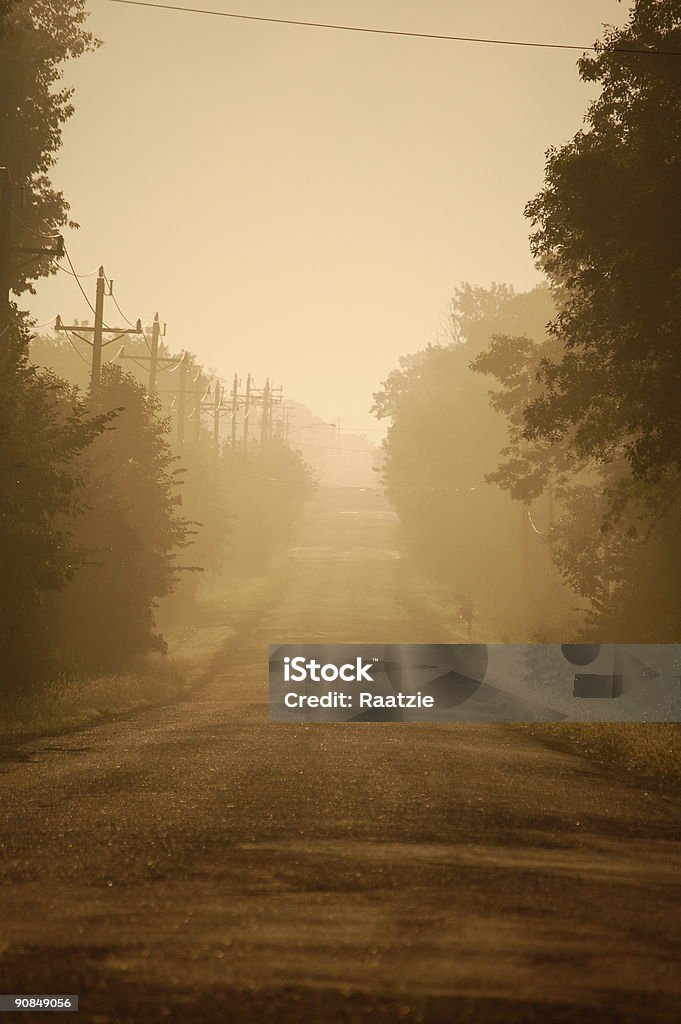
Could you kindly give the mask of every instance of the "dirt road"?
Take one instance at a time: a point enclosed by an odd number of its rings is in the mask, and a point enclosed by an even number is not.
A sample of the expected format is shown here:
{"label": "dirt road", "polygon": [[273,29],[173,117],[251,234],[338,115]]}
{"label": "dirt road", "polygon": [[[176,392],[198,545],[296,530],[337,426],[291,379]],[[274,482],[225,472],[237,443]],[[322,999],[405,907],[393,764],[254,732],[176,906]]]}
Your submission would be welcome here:
{"label": "dirt road", "polygon": [[[254,628],[227,643],[205,685],[190,701],[5,751],[0,767],[0,992],[80,993],[80,1021],[152,1024],[158,1021],[317,1024],[340,1021],[473,1022],[678,1021],[681,1016],[680,823],[679,806],[630,776],[539,745],[524,731],[507,727],[371,725],[273,726],[266,719],[266,653],[268,642],[438,640],[401,605],[394,522],[375,498],[343,495],[313,510],[294,549],[282,598]],[[8,1021],[40,1018],[8,1014]]]}

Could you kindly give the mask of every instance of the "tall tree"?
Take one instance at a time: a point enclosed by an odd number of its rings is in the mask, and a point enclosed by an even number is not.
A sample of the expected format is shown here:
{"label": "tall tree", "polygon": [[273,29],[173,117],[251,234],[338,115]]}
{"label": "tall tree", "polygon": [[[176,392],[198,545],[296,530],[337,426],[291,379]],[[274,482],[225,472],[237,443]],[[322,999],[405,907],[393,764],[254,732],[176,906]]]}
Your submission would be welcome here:
{"label": "tall tree", "polygon": [[69,586],[53,601],[55,641],[77,668],[114,670],[128,665],[138,654],[166,648],[162,638],[155,633],[154,610],[159,599],[172,592],[178,576],[177,553],[190,542],[190,524],[180,515],[173,456],[168,443],[169,422],[158,417],[158,402],[139,382],[116,366],[105,365],[95,401],[97,410],[115,410],[115,418],[84,456],[81,464],[87,480],[84,496],[86,511],[78,523],[78,539],[87,553],[87,560]]}
{"label": "tall tree", "polygon": [[383,478],[387,493],[399,515],[407,543],[425,569],[450,584],[455,592],[472,594],[475,603],[518,609],[521,584],[521,510],[484,478],[493,471],[508,441],[506,421],[488,402],[488,383],[471,371],[471,361],[485,351],[492,337],[506,330],[522,336],[526,347],[535,346],[544,336],[545,326],[555,310],[547,287],[520,294],[501,284],[487,290],[466,285],[456,290],[451,307],[452,344],[430,347],[401,360],[401,367],[390,375],[374,398],[376,414],[391,421],[386,442]]}
{"label": "tall tree", "polygon": [[[525,210],[533,225],[532,251],[551,281],[558,308],[546,342],[528,345],[512,337],[496,338],[474,367],[497,378],[501,385],[492,402],[508,416],[511,440],[503,463],[492,477],[516,497],[535,496],[551,483],[562,513],[552,537],[554,558],[564,579],[586,602],[586,631],[599,640],[677,641],[681,632],[678,585],[681,562],[681,427],[677,409],[681,380],[681,210],[677,199],[681,174],[681,10],[676,0],[636,0],[625,28],[608,30],[595,55],[578,62],[582,79],[601,83],[601,93],[587,113],[585,127],[565,146],[548,152],[545,187]],[[625,54],[622,49],[657,52]]]}
{"label": "tall tree", "polygon": [[44,612],[45,596],[64,587],[74,576],[84,557],[74,533],[77,516],[83,511],[84,479],[78,464],[83,453],[102,430],[109,417],[91,417],[77,391],[49,372],[32,366],[27,359],[25,336],[13,351],[11,365],[4,367],[0,379],[0,673],[6,687],[23,690],[27,683],[54,668]]}
{"label": "tall tree", "polygon": [[[9,0],[5,0],[0,6],[0,164],[9,168],[15,185],[23,188],[23,204],[14,214],[13,231],[18,244],[36,247],[36,238],[53,236],[63,225],[78,226],[68,221],[69,204],[62,192],[54,189],[49,175],[61,146],[62,126],[73,114],[73,89],[61,86],[64,63],[98,47],[99,41],[84,28],[87,17],[84,0]],[[53,261],[43,258],[14,271],[13,288],[16,294],[32,289],[30,280],[53,273]]]}
{"label": "tall tree", "polygon": [[[566,146],[548,152],[545,188],[526,208],[533,227],[532,250],[551,281],[563,289],[562,307],[549,330],[562,349],[558,359],[545,358],[538,372],[544,389],[526,408],[526,436],[555,440],[572,434],[576,454],[607,460],[622,452],[635,478],[652,480],[681,467],[681,418],[678,414],[681,372],[678,342],[681,330],[681,87],[681,9],[677,0],[636,0],[627,26],[607,33],[595,57],[584,57],[579,64],[582,79],[601,83],[603,91],[587,113],[586,126]],[[677,52],[675,56],[618,53],[626,48]]]}

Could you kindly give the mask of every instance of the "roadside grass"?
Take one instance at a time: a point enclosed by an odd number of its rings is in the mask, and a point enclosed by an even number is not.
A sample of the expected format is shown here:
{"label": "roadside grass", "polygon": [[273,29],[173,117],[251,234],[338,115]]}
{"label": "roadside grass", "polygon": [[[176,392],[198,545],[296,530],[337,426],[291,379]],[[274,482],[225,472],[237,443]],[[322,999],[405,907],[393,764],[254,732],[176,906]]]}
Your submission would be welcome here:
{"label": "roadside grass", "polygon": [[268,607],[278,599],[286,576],[283,555],[278,554],[268,572],[259,576],[213,580],[190,611],[166,633],[168,653],[147,655],[126,672],[78,677],[57,677],[42,684],[34,694],[6,694],[0,708],[0,738],[11,740],[29,736],[50,735],[102,722],[115,717],[184,699],[210,675],[211,664],[236,636],[258,622]]}
{"label": "roadside grass", "polygon": [[575,751],[599,762],[620,766],[629,772],[657,781],[674,790],[681,790],[681,723],[552,723],[523,726],[531,735],[548,744]]}
{"label": "roadside grass", "polygon": [[[661,784],[675,791],[681,790],[681,723],[516,723],[509,727],[527,732],[542,743],[587,757],[601,763],[620,767],[627,772]],[[455,643],[468,641],[464,625],[459,619],[457,600],[446,585],[432,581],[418,570],[406,557],[403,562],[403,588],[401,602],[410,613],[432,624],[435,642]],[[526,642],[526,638],[508,640],[515,630],[506,622],[504,630],[484,617],[473,626],[471,641],[475,643]],[[561,632],[560,627],[547,624],[540,634],[532,637],[533,642],[554,643]]]}
{"label": "roadside grass", "polygon": [[58,677],[42,685],[38,693],[15,696],[5,703],[0,714],[0,734],[15,737],[25,735],[48,734],[95,723],[100,720],[165,703],[182,697],[190,689],[190,675],[182,658],[154,655],[141,660],[133,670],[123,673],[75,678]]}

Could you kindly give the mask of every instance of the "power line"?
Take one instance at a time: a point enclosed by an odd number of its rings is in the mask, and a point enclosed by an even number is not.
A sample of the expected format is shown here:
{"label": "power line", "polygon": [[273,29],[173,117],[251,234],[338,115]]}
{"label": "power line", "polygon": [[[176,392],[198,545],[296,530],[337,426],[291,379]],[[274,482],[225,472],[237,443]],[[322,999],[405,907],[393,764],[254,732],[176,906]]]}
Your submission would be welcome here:
{"label": "power line", "polygon": [[337,452],[367,455],[374,456],[376,449],[360,449],[340,448],[333,446],[325,446],[303,441],[296,439],[293,443],[289,445],[293,450],[297,446],[317,449]]}
{"label": "power line", "polygon": [[91,271],[83,274],[78,274],[62,266],[58,263],[55,263],[57,269],[61,271],[70,276],[75,277],[79,279],[84,279],[88,277],[92,276],[98,272],[98,267],[93,268]]}
{"label": "power line", "polygon": [[[64,254],[68,261],[73,276],[88,306],[97,319],[97,312],[90,300],[81,284],[80,277],[76,272],[65,244],[64,245]],[[107,331],[111,330],[109,326],[102,320],[102,327]]]}
{"label": "power line", "polygon": [[73,341],[68,331],[65,331],[66,336],[69,343],[81,360],[83,360],[89,367],[89,360],[84,356],[82,354]]}
{"label": "power line", "polygon": [[[130,320],[125,314],[121,308],[117,300],[113,291],[113,280],[109,279],[104,272],[104,277],[106,282],[109,286],[109,296],[112,300],[120,316],[126,321],[129,326],[135,328],[137,325]],[[146,331],[141,331],[147,348],[151,355],[151,348]]]}
{"label": "power line", "polygon": [[39,324],[27,324],[29,330],[36,330],[44,327],[50,324],[54,324],[56,320],[57,315],[56,312],[53,316],[44,322]]}
{"label": "power line", "polygon": [[50,234],[38,231],[28,225],[22,220],[17,215],[12,208],[4,203],[1,203],[2,206],[18,224],[30,233],[37,237],[48,239],[56,239],[60,237],[60,233]]}
{"label": "power line", "polygon": [[129,326],[133,327],[137,326],[133,322],[129,320],[120,307],[114,294],[111,285],[109,281],[110,287],[109,297],[112,299],[117,310],[121,316],[127,323]]}
{"label": "power line", "polygon": [[76,272],[67,249],[64,245],[64,253],[68,261],[71,271],[82,294],[87,304],[94,315],[96,316],[96,312],[85,291],[80,282],[80,279]]}
{"label": "power line", "polygon": [[[241,14],[230,12],[161,3],[152,3],[147,0],[108,0],[108,2],[123,4],[131,6],[188,13],[254,22],[324,29],[345,32],[470,43],[564,50],[597,52],[596,46],[583,46],[575,44],[554,43],[519,40],[461,36],[444,34],[373,28],[368,27]],[[664,51],[627,47],[606,51],[625,54],[681,56],[681,51]]]}

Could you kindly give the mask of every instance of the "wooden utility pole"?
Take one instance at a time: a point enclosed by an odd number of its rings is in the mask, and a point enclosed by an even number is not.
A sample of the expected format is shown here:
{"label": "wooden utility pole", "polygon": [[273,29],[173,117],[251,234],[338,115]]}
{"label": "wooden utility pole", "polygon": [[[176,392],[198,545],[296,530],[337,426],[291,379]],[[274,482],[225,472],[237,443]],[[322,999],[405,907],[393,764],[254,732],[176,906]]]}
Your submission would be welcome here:
{"label": "wooden utility pole", "polygon": [[8,349],[10,322],[10,263],[11,241],[11,177],[9,171],[6,167],[0,167],[0,352],[6,353]]}
{"label": "wooden utility pole", "polygon": [[249,420],[251,404],[251,388],[252,382],[251,375],[249,372],[247,379],[244,410],[243,433],[243,449],[245,454],[248,450],[249,428]]}
{"label": "wooden utility pole", "polygon": [[178,410],[177,433],[177,439],[178,449],[181,451],[184,445],[185,417],[187,376],[189,367],[187,353],[184,351],[178,366],[179,375],[177,408]]}
{"label": "wooden utility pole", "polygon": [[149,362],[148,381],[148,392],[153,395],[157,392],[157,379],[159,373],[171,366],[179,366],[180,359],[173,356],[159,356],[160,340],[165,334],[167,325],[163,324],[162,330],[158,312],[157,312],[152,323],[152,332],[150,350],[150,355],[125,355],[122,349],[112,361],[119,359],[131,361],[138,364],[144,362]]}
{"label": "wooden utility pole", "polygon": [[[198,443],[201,421],[200,410],[201,394],[200,396],[201,375],[200,370],[191,379],[192,389],[191,394],[193,394],[195,399],[192,411],[189,418],[192,419],[194,429],[193,434],[194,443]],[[198,384],[198,389],[194,386]]]}
{"label": "wooden utility pole", "polygon": [[219,441],[220,415],[222,392],[221,384],[218,380],[215,385],[213,415],[213,442],[216,456],[219,454]]}
{"label": "wooden utility pole", "polygon": [[91,392],[94,393],[101,383],[101,367],[103,332],[103,318],[105,283],[103,267],[100,265],[96,284],[95,315],[93,337],[93,345],[91,379]]}
{"label": "wooden utility pole", "polygon": [[239,384],[236,372],[233,379],[231,411],[231,444],[232,454],[236,453],[237,437],[237,424],[238,402],[238,388]]}
{"label": "wooden utility pole", "polygon": [[[101,380],[102,350],[104,346],[108,345],[130,334],[139,335],[143,334],[142,321],[138,319],[136,325],[130,328],[110,328],[104,324],[103,317],[105,290],[105,274],[102,266],[100,266],[96,284],[96,292],[94,312],[95,318],[93,328],[86,325],[63,325],[60,315],[56,317],[55,330],[74,333],[76,337],[92,347],[90,390],[91,395],[95,394],[99,388]],[[115,335],[106,341],[103,340],[104,333]],[[92,334],[92,341],[83,337],[83,333]]]}
{"label": "wooden utility pole", "polygon": [[194,443],[197,444],[200,442],[201,430],[202,394],[201,392],[196,392],[196,399],[194,409]]}
{"label": "wooden utility pole", "polygon": [[264,387],[262,397],[261,430],[261,445],[265,445],[269,439],[270,428],[271,402],[271,386],[268,378]]}
{"label": "wooden utility pole", "polygon": [[153,321],[152,328],[151,349],[149,371],[148,388],[149,392],[153,395],[156,389],[156,381],[158,365],[158,353],[160,333],[160,324],[158,311],[156,313]]}

